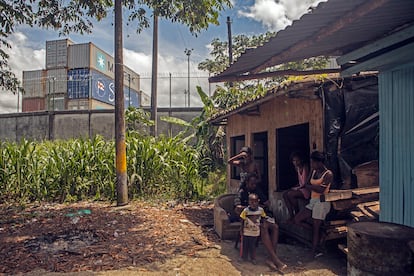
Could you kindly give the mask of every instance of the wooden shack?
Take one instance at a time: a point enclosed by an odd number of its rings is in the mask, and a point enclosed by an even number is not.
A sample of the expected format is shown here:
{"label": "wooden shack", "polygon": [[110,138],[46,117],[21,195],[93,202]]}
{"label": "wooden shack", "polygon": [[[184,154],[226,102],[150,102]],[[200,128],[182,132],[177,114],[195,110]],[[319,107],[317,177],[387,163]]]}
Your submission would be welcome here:
{"label": "wooden shack", "polygon": [[[327,224],[328,228],[333,225],[335,229],[330,238],[334,238],[346,235],[345,218],[349,218],[351,209],[355,211],[356,205],[367,201],[378,200],[379,189],[367,191],[351,191],[359,188],[352,170],[361,164],[378,159],[378,144],[376,140],[378,136],[378,129],[377,124],[378,116],[377,79],[376,75],[366,75],[346,79],[337,77],[322,79],[307,77],[302,80],[285,84],[271,90],[266,95],[244,103],[236,108],[219,113],[211,119],[212,123],[226,125],[227,152],[230,157],[239,152],[240,148],[246,145],[252,147],[255,160],[259,165],[262,176],[261,189],[266,192],[271,202],[271,208],[277,220],[281,223],[287,219],[288,213],[282,197],[283,192],[297,184],[297,177],[293,167],[289,160],[290,154],[294,151],[300,151],[308,156],[312,150],[319,150],[328,153],[328,167],[333,170],[336,176],[336,182],[333,188],[339,193],[327,200],[343,202],[338,213],[346,212],[346,216],[340,214],[336,219],[333,215],[332,224]],[[227,189],[230,194],[236,192],[239,186],[239,172],[236,167],[228,166],[227,171]],[[311,239],[310,234],[294,227],[281,224],[281,229],[305,241]],[[364,133],[353,134],[354,146],[347,135],[354,129],[363,126],[363,121],[367,124],[362,128],[367,129],[371,134]],[[364,90],[375,96],[359,98],[355,101],[349,95],[362,95],[354,92]],[[368,194],[367,199],[352,201],[356,197],[361,198],[360,194]],[[352,126],[346,124],[346,115],[354,121]],[[348,189],[347,193],[344,193],[338,189]],[[379,184],[372,183],[363,187]],[[371,112],[366,112],[365,108],[369,108]],[[359,150],[357,154],[351,153]],[[361,135],[365,138],[358,139]],[[372,117],[370,121],[366,119]]]}

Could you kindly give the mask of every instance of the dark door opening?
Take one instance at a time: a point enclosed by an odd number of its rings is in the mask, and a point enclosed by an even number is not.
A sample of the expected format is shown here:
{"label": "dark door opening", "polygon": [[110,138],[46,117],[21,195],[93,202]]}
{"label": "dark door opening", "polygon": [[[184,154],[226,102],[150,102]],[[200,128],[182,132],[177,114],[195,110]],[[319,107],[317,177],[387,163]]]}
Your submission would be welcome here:
{"label": "dark door opening", "polygon": [[286,190],[294,186],[298,183],[297,175],[292,164],[289,159],[292,152],[297,151],[301,152],[304,156],[306,161],[309,162],[309,154],[310,150],[309,145],[309,124],[308,123],[277,129],[276,132],[277,137],[276,140],[276,147],[277,151],[276,155],[277,171],[276,175],[277,187],[277,191],[281,191]]}
{"label": "dark door opening", "polygon": [[257,164],[258,164],[259,170],[261,174],[261,182],[259,186],[262,191],[266,195],[268,195],[268,142],[267,132],[262,132],[258,133],[254,133],[253,136],[253,141],[254,145],[253,148],[254,159]]}

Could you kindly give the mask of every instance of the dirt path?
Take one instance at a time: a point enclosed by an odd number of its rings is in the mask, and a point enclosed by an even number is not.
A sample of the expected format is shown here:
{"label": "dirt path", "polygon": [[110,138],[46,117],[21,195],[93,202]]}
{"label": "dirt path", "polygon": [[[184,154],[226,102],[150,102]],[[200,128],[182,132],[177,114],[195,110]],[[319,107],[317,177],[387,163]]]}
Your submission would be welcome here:
{"label": "dirt path", "polygon": [[[258,254],[258,264],[254,265],[248,262],[238,262],[238,252],[234,247],[234,243],[229,241],[220,241],[212,229],[212,206],[208,203],[189,204],[185,205],[170,202],[154,205],[147,202],[135,202],[124,208],[115,208],[108,204],[83,202],[69,205],[48,205],[44,204],[20,209],[13,206],[0,205],[0,274],[47,275],[214,275],[230,276],[235,275],[276,275],[281,274],[271,270],[265,263],[266,257],[264,247],[259,243]],[[346,259],[332,244],[324,256],[315,259],[311,256],[308,248],[291,239],[282,239],[278,249],[279,256],[289,265],[284,275],[346,275]]]}

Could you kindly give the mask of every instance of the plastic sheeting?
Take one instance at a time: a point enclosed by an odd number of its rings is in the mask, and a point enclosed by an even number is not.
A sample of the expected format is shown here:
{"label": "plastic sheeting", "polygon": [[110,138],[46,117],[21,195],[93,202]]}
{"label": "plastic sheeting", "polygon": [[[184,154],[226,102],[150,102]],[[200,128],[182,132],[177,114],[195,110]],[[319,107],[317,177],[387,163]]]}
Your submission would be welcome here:
{"label": "plastic sheeting", "polygon": [[355,79],[346,79],[340,85],[336,83],[326,83],[323,87],[324,114],[325,118],[324,123],[324,133],[325,149],[327,157],[326,165],[333,171],[335,177],[332,187],[336,189],[341,188],[345,183],[348,189],[355,187],[355,182],[352,173],[352,169],[358,165],[373,160],[378,160],[379,150],[379,120],[378,89],[378,81],[376,76],[362,77]]}

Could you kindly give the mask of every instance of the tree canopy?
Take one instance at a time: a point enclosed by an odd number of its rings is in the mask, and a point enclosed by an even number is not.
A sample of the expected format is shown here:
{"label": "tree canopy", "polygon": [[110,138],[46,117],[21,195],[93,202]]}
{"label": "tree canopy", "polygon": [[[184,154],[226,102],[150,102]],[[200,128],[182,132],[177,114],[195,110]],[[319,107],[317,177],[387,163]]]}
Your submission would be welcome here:
{"label": "tree canopy", "polygon": [[[15,28],[20,25],[27,25],[32,27],[51,28],[59,32],[60,35],[66,35],[73,32],[83,34],[92,32],[94,20],[98,22],[107,17],[113,7],[114,1],[108,0],[0,0],[0,23],[2,29],[0,33],[0,87],[6,90],[16,92],[19,88],[19,81],[11,70],[8,62],[9,56],[6,51],[7,48],[12,48],[7,38],[15,32]],[[126,13],[130,22],[136,25],[137,33],[150,26],[150,17],[155,13],[160,17],[189,26],[190,33],[196,34],[205,29],[211,24],[218,24],[219,12],[231,6],[231,0],[123,0],[123,4],[126,9]]]}
{"label": "tree canopy", "polygon": [[[224,87],[217,85],[213,98],[215,105],[220,109],[226,109],[236,106],[245,101],[263,94],[270,88],[275,86],[289,77],[285,76],[279,76],[259,81],[245,81],[241,82],[225,83]],[[198,64],[198,69],[206,71],[213,75],[223,72],[229,65],[228,42],[216,38],[211,41],[211,48],[210,57]],[[269,32],[256,36],[248,36],[243,34],[237,35],[232,37],[232,46],[233,60],[237,60],[247,49],[260,46],[267,42],[271,38],[275,36],[275,32]],[[307,59],[301,61],[291,62],[277,66],[277,70],[285,70],[290,69],[297,70],[322,69],[327,65],[328,57],[316,57]]]}

